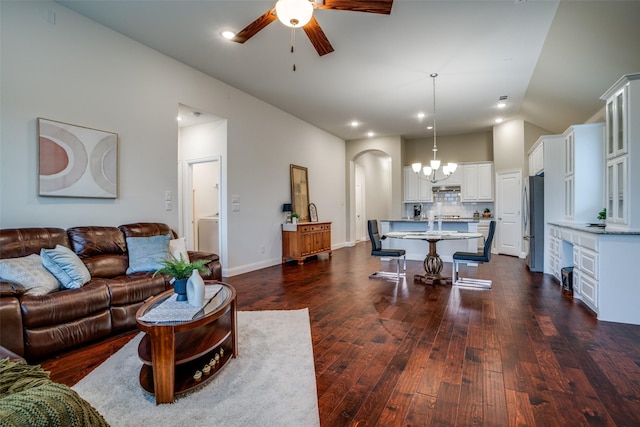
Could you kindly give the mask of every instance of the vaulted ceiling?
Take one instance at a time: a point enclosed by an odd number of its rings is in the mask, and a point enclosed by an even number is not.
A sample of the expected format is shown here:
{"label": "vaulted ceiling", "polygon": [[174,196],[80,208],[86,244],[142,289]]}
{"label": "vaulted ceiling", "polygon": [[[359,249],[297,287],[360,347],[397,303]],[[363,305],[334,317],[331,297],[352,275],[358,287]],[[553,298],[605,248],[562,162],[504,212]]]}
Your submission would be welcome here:
{"label": "vaulted ceiling", "polygon": [[[225,30],[237,32],[274,6],[275,0],[192,1],[188,0],[86,0],[57,2],[135,40],[252,95],[345,140],[363,138],[370,130],[377,136],[399,135],[408,139],[432,136],[432,132],[425,127],[431,122],[433,97],[431,73],[439,73],[436,82],[438,135],[490,131],[496,117],[522,119],[554,133],[563,132],[569,125],[585,122],[602,108],[601,94],[622,75],[640,71],[640,1],[549,1],[545,0],[441,1],[395,0],[390,15],[334,10],[315,10],[314,15],[335,51],[320,57],[301,29],[295,33],[295,52],[291,53],[291,30],[276,20],[242,45],[222,38],[220,33]],[[496,107],[499,97],[507,95],[507,106],[501,110]],[[426,119],[417,119],[417,112],[427,113]],[[354,119],[361,124],[357,127],[349,126]]]}

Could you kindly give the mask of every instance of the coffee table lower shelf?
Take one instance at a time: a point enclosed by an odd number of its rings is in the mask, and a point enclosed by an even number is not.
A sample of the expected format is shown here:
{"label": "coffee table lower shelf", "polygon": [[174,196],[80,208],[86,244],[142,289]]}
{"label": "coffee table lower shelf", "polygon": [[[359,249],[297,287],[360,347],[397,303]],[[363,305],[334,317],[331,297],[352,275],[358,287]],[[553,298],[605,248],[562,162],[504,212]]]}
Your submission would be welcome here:
{"label": "coffee table lower shelf", "polygon": [[[231,334],[228,334],[227,339],[219,346],[197,358],[183,363],[175,363],[175,369],[174,396],[178,396],[185,393],[202,386],[214,378],[219,371],[234,357],[233,352],[233,347],[231,341]],[[151,364],[144,363],[140,372],[140,383],[143,390],[150,394],[155,395],[153,368]],[[205,365],[213,365],[215,361],[215,367],[211,368],[209,373],[205,374],[203,369]],[[199,380],[194,379],[194,375],[198,371],[203,372]],[[220,357],[220,348],[224,353]],[[217,363],[214,357],[219,356]]]}

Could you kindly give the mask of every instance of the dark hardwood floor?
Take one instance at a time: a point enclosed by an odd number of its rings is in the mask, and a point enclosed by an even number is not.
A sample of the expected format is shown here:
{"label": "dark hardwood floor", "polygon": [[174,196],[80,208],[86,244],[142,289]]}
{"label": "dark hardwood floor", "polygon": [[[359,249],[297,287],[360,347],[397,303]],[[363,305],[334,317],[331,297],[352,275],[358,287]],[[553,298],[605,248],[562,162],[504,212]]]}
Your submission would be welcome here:
{"label": "dark hardwood floor", "polygon": [[[240,310],[257,310],[309,308],[315,361],[320,418],[323,426],[472,426],[640,426],[640,326],[599,322],[587,308],[560,287],[550,276],[529,272],[523,260],[494,254],[490,263],[465,270],[465,275],[493,279],[493,289],[484,290],[418,285],[410,279],[397,284],[367,277],[380,267],[380,260],[370,256],[370,246],[364,242],[352,247],[334,251],[331,259],[309,259],[303,267],[294,263],[277,266],[225,279],[237,289]],[[43,363],[54,379],[72,385],[135,335],[129,333]],[[423,269],[421,262],[408,262],[407,278]],[[450,271],[451,265],[445,263],[445,271]]]}

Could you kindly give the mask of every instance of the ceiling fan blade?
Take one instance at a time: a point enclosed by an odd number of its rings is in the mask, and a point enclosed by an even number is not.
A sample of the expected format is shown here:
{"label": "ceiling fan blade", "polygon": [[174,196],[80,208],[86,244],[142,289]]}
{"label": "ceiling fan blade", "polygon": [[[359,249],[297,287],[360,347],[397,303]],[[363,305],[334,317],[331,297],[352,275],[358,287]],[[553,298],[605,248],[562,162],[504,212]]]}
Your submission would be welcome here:
{"label": "ceiling fan blade", "polygon": [[311,19],[303,28],[303,29],[318,53],[321,56],[325,55],[334,51],[332,46],[319,24],[313,15]]}
{"label": "ceiling fan blade", "polygon": [[390,14],[393,2],[393,0],[320,0],[315,8],[322,9],[326,9],[345,10],[363,12],[383,14]]}
{"label": "ceiling fan blade", "polygon": [[275,7],[265,13],[247,26],[235,35],[231,40],[238,43],[243,43],[252,37],[272,22],[277,19],[275,11]]}

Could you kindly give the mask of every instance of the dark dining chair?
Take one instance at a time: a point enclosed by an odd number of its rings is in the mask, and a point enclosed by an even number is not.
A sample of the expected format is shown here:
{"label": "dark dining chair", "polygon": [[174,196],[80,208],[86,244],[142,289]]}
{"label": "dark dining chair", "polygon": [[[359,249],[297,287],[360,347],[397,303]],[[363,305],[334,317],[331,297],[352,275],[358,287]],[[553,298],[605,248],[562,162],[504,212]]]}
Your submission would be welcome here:
{"label": "dark dining chair", "polygon": [[480,253],[466,252],[455,252],[453,255],[453,273],[452,284],[470,287],[492,288],[492,281],[484,279],[464,278],[460,278],[458,270],[460,263],[474,263],[481,264],[490,261],[491,255],[491,248],[496,226],[496,221],[492,220],[490,223],[489,232],[484,244],[483,251]]}
{"label": "dark dining chair", "polygon": [[[371,251],[371,255],[377,257],[392,258],[396,258],[396,273],[381,271],[374,272],[368,277],[372,278],[380,278],[397,280],[399,281],[402,277],[406,276],[406,251],[403,249],[383,249],[381,243],[381,238],[378,229],[378,224],[377,220],[368,220],[368,232],[371,243],[372,250]],[[402,274],[400,271],[400,260],[403,257],[404,263]]]}

